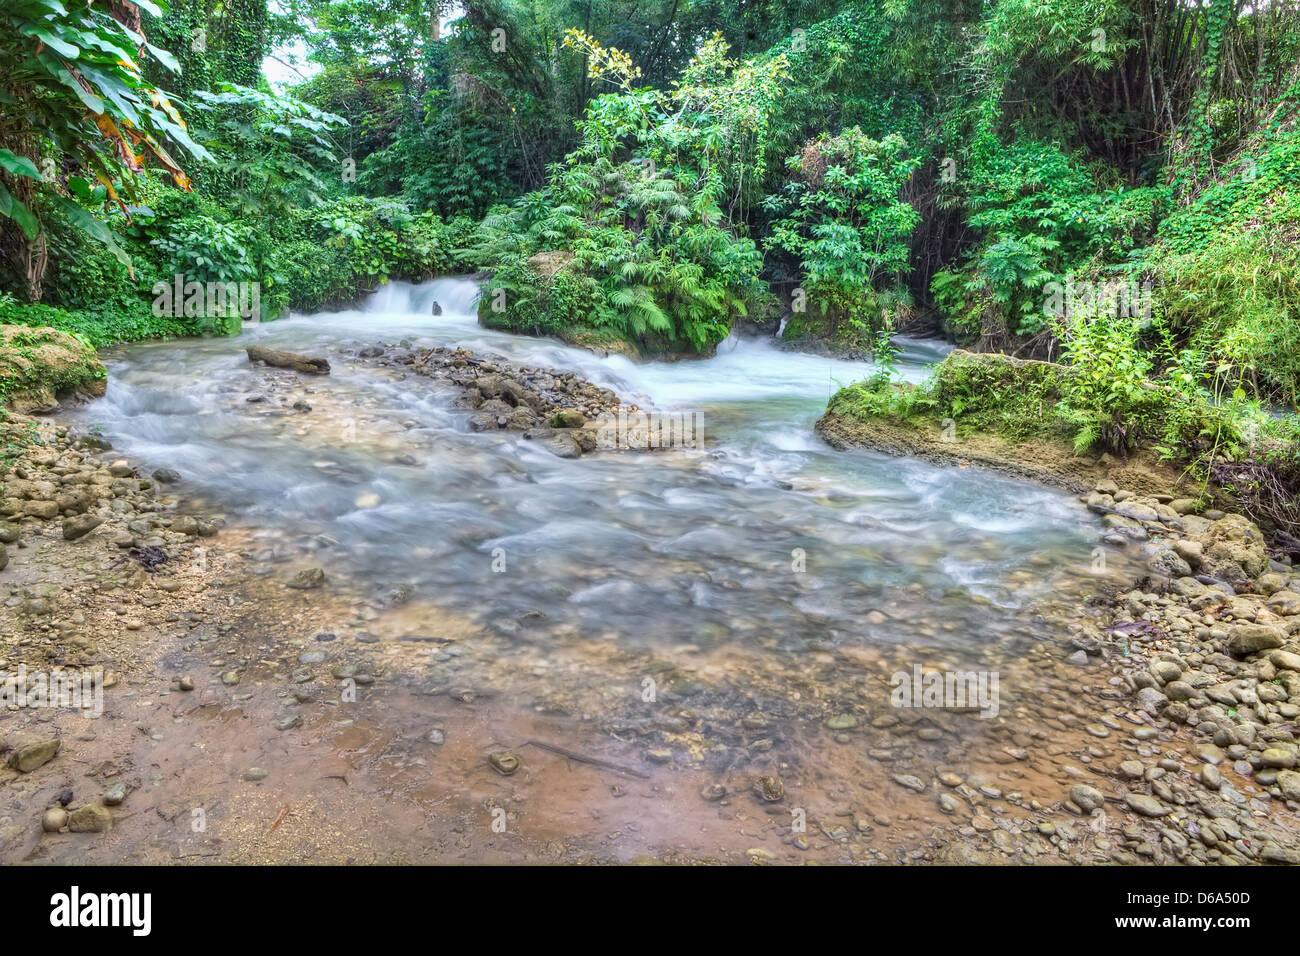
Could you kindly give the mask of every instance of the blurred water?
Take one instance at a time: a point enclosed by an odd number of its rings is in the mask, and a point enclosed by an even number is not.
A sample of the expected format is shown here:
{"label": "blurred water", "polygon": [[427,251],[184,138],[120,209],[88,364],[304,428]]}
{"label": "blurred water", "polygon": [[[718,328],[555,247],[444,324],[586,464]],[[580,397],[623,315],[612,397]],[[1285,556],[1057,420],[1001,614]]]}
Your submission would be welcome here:
{"label": "blurred water", "polygon": [[[782,351],[766,340],[730,339],[710,359],[639,364],[620,356],[603,357],[550,340],[496,333],[476,324],[476,284],[454,277],[420,284],[389,283],[355,310],[299,316],[248,328],[238,338],[137,345],[112,354],[106,397],[74,414],[81,426],[98,425],[116,448],[154,467],[174,467],[186,478],[181,489],[258,526],[281,530],[331,572],[377,593],[396,584],[504,632],[523,632],[538,620],[628,642],[762,640],[795,647],[810,641],[899,641],[945,645],[995,640],[1009,626],[998,611],[1086,580],[1096,522],[1072,497],[975,469],[944,468],[864,451],[831,451],[810,430],[836,387],[871,375],[872,365]],[[578,373],[646,406],[702,413],[707,448],[644,454],[611,452],[564,461],[515,433],[471,433],[449,387],[350,364],[335,348],[397,341],[461,347]],[[293,376],[251,367],[243,350],[254,343],[327,356],[335,367],[331,376],[303,381],[313,411],[300,413],[245,399]],[[926,340],[904,340],[900,375],[920,382],[946,347]],[[507,572],[493,572],[493,550],[502,549]],[[865,624],[871,611],[883,612],[884,623]]]}

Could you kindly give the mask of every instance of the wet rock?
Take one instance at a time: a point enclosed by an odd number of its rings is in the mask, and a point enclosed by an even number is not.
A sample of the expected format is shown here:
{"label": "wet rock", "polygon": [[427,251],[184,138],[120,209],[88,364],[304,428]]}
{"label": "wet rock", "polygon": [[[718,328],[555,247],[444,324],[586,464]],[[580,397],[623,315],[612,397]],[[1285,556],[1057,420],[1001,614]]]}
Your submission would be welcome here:
{"label": "wet rock", "polygon": [[426,738],[429,743],[436,746],[441,746],[445,744],[446,738],[445,731],[439,728],[435,728],[430,730]]}
{"label": "wet rock", "polygon": [[178,471],[170,468],[161,468],[156,470],[152,474],[152,478],[160,484],[172,484],[180,482],[182,477]]}
{"label": "wet rock", "polygon": [[499,773],[509,776],[515,773],[520,768],[520,762],[518,757],[510,751],[501,751],[490,754],[488,758],[489,765]]}
{"label": "wet rock", "polygon": [[263,768],[257,767],[253,767],[248,769],[241,775],[243,780],[250,782],[258,782],[265,779],[269,776],[269,771]]}
{"label": "wet rock", "polygon": [[317,588],[323,585],[326,579],[325,572],[320,567],[313,567],[298,571],[290,581],[285,586],[293,589],[304,590]]}
{"label": "wet rock", "polygon": [[279,717],[275,722],[275,728],[279,731],[284,731],[297,728],[301,726],[303,721],[301,715],[294,714]]}
{"label": "wet rock", "polygon": [[7,548],[4,544],[0,544],[0,571],[3,571],[7,566],[9,558]]}
{"label": "wet rock", "polygon": [[564,433],[559,433],[544,442],[545,447],[558,457],[568,459],[579,458],[582,454],[581,448],[573,437]]}
{"label": "wet rock", "polygon": [[752,788],[755,795],[764,802],[774,803],[782,800],[786,794],[783,782],[779,777],[772,775],[765,775],[757,778],[754,783]]}
{"label": "wet rock", "polygon": [[222,673],[220,678],[223,685],[230,686],[235,686],[239,684],[240,680],[240,673],[236,670],[229,670]]}
{"label": "wet rock", "polygon": [[111,825],[111,816],[108,810],[102,807],[93,805],[84,805],[72,811],[68,818],[68,829],[72,832],[90,832],[95,833],[107,831]]}
{"label": "wet rock", "polygon": [[926,783],[914,775],[904,774],[895,774],[892,778],[896,784],[918,793],[922,793],[926,788]]}
{"label": "wet rock", "polygon": [[92,515],[83,514],[70,517],[64,520],[62,527],[63,538],[70,541],[80,538],[96,528],[103,523],[103,518]]}
{"label": "wet rock", "polygon": [[553,428],[581,428],[586,422],[585,416],[575,409],[563,409],[555,413],[547,423]]}
{"label": "wet rock", "polygon": [[20,535],[20,529],[18,525],[10,522],[0,522],[0,544],[12,544],[18,542]]}
{"label": "wet rock", "polygon": [[700,793],[701,798],[707,802],[716,802],[721,800],[727,795],[727,790],[725,786],[717,783],[708,784],[701,788]]}
{"label": "wet rock", "polygon": [[57,738],[51,738],[25,745],[11,752],[8,759],[8,767],[23,773],[29,773],[35,771],[55,757],[61,748],[61,740]]}

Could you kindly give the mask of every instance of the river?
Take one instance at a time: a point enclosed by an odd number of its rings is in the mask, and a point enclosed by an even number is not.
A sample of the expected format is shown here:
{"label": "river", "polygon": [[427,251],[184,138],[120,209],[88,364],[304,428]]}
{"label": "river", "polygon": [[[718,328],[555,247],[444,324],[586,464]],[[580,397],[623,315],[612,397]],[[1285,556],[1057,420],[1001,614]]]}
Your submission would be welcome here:
{"label": "river", "polygon": [[[378,593],[399,585],[492,627],[510,630],[529,612],[626,641],[734,639],[758,632],[784,645],[844,641],[977,642],[996,625],[989,608],[1015,608],[1089,574],[1096,522],[1072,496],[973,469],[948,468],[866,452],[834,452],[810,430],[835,388],[871,375],[872,365],[780,350],[769,341],[732,338],[709,360],[642,363],[479,327],[474,314],[477,286],[454,277],[420,284],[389,283],[354,310],[298,316],[249,328],[237,338],[130,346],[110,354],[108,395],[77,414],[135,460],[181,471],[187,492],[261,527],[277,528],[305,551],[326,551],[331,570]],[[450,405],[455,393],[332,358],[334,374],[310,384],[320,403],[309,413],[246,401],[264,374],[248,365],[243,349],[253,343],[313,354],[399,339],[418,345],[460,346],[534,365],[572,370],[646,406],[702,414],[707,448],[652,454],[614,452],[565,461],[513,433],[474,434]],[[946,349],[932,340],[902,340],[901,376],[919,382]],[[874,609],[894,623],[870,628],[863,622]],[[917,614],[935,619],[918,628]]]}

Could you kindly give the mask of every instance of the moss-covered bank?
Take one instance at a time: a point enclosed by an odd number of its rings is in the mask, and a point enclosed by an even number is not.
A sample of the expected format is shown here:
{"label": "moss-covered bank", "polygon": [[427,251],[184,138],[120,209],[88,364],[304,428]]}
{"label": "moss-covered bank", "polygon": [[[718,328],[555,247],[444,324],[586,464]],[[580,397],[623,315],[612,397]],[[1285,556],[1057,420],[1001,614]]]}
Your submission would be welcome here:
{"label": "moss-covered bank", "polygon": [[1081,369],[1053,363],[955,350],[922,386],[891,384],[881,377],[844,388],[835,394],[815,429],[835,448],[864,447],[951,464],[976,465],[1082,492],[1106,480],[1141,493],[1164,493],[1245,512],[1266,526],[1295,533],[1300,520],[1295,497],[1300,490],[1300,460],[1293,423],[1250,418],[1234,407],[1216,406],[1187,393],[1148,383],[1121,397],[1091,391]]}
{"label": "moss-covered bank", "polygon": [[57,408],[59,396],[75,393],[93,396],[102,395],[105,387],[106,369],[98,359],[94,348],[70,334],[51,328],[32,328],[14,325],[0,325],[0,405],[21,412],[44,412]]}

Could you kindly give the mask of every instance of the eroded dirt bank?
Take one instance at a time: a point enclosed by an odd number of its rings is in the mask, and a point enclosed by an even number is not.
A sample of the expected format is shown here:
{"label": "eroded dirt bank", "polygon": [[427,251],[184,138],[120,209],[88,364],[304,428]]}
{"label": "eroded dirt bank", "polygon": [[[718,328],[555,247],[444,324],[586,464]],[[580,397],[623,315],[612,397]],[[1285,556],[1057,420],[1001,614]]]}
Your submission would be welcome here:
{"label": "eroded dirt bank", "polygon": [[[875,629],[941,629],[922,594],[903,593],[862,622],[863,643],[807,642],[794,648],[737,620],[730,635],[693,634],[640,649],[548,619],[545,608],[493,629],[439,610],[436,596],[359,588],[333,569],[329,544],[249,525],[187,496],[184,476],[152,475],[54,426],[10,463],[2,496],[8,565],[0,573],[0,669],[102,668],[108,676],[98,719],[62,709],[12,707],[0,712],[0,736],[12,765],[0,769],[0,860],[7,862],[570,862],[601,861],[1083,863],[1298,861],[1295,718],[1300,712],[1300,588],[1288,567],[1272,564],[1254,527],[1232,516],[1180,514],[1166,502],[1103,483],[1088,502],[1103,518],[1096,585],[1015,612],[1006,639],[958,652],[869,640]],[[894,706],[891,676],[922,670],[981,672],[998,676],[996,716],[965,708]],[[328,414],[328,383],[277,371],[258,395],[286,411],[307,400]],[[77,815],[77,833],[57,811]]]}

